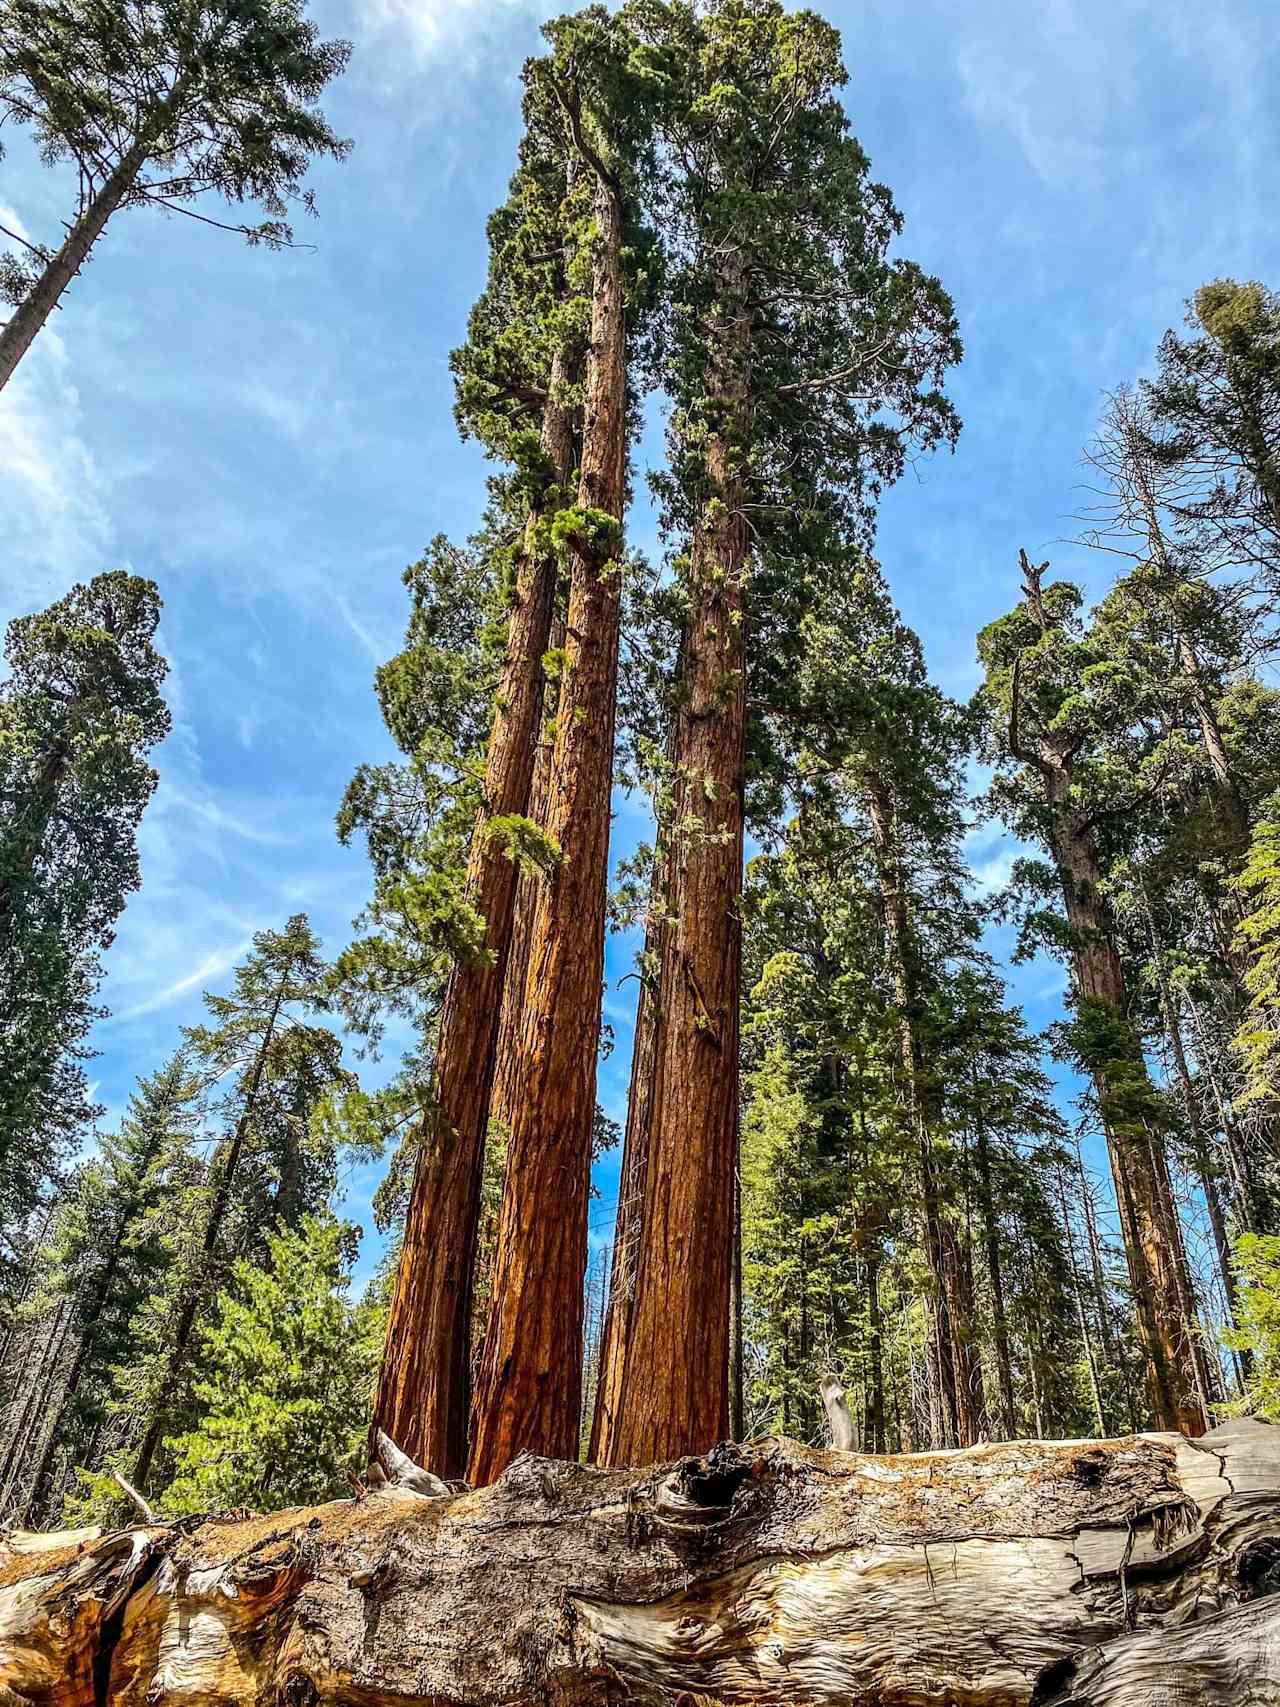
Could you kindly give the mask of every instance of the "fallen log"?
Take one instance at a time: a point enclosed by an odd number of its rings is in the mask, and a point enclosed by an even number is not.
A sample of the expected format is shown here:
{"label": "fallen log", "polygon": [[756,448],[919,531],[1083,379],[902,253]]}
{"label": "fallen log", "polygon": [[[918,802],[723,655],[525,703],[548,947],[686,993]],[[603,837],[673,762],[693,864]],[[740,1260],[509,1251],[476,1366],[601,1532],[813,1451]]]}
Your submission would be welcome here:
{"label": "fallen log", "polygon": [[1227,1424],[1196,1443],[1160,1434],[1107,1441],[1004,1443],[948,1453],[871,1457],[767,1439],[640,1471],[608,1471],[524,1456],[492,1488],[420,1493],[406,1480],[318,1508],[142,1524],[127,1530],[9,1538],[0,1547],[0,1702],[6,1707],[312,1707],[477,1707],[481,1704],[715,1701],[849,1707],[1242,1707],[1280,1703],[1280,1429],[1250,1421]]}

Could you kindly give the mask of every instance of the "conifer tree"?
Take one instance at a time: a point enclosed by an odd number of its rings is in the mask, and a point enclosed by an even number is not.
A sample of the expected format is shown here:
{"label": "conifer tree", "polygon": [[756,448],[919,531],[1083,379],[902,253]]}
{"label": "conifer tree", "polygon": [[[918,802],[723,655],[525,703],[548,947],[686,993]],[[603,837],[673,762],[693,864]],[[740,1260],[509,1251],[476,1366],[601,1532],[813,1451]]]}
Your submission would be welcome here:
{"label": "conifer tree", "polygon": [[169,729],[169,715],[159,690],[167,668],[153,644],[161,604],[152,582],[114,571],[77,587],[47,610],[10,623],[5,644],[9,674],[0,691],[0,1278],[21,1250],[22,1230],[56,1171],[59,1158],[92,1115],[80,1062],[87,1030],[96,1016],[91,997],[100,975],[96,955],[111,941],[111,928],[138,881],[136,830],[157,779],[148,755]]}
{"label": "conifer tree", "polygon": [[1257,565],[1268,587],[1274,591],[1280,556],[1280,297],[1261,283],[1218,279],[1196,291],[1187,320],[1199,334],[1183,340],[1170,330],[1159,344],[1159,376],[1142,388],[1165,432],[1156,448],[1183,484],[1179,508],[1190,533],[1217,544],[1225,561]]}
{"label": "conifer tree", "polygon": [[633,211],[632,173],[648,126],[628,64],[630,42],[620,26],[599,8],[547,26],[553,52],[531,67],[531,79],[557,120],[591,194],[590,329],[583,385],[580,467],[576,503],[556,516],[553,531],[567,558],[566,641],[557,706],[544,830],[562,857],[538,895],[531,926],[516,1068],[510,1095],[506,1175],[498,1227],[490,1309],[474,1407],[469,1478],[490,1481],[523,1448],[565,1457],[577,1450],[580,1424],[584,1269],[587,1252],[586,1208],[596,1119],[595,1064],[599,1045],[608,849],[621,605],[622,543],[630,404],[623,243]]}
{"label": "conifer tree", "polygon": [[662,926],[654,999],[655,1039],[636,1060],[652,1066],[646,1106],[642,1227],[624,1334],[613,1330],[601,1387],[617,1410],[596,1429],[596,1448],[607,1463],[646,1461],[704,1448],[726,1433],[732,1202],[738,1119],[737,1075],[743,815],[749,701],[766,698],[757,651],[772,650],[804,595],[795,567],[832,510],[867,525],[880,487],[897,476],[909,443],[927,447],[954,434],[957,421],[936,386],[959,351],[950,304],[937,282],[885,253],[901,222],[887,191],[873,183],[834,93],[845,80],[836,33],[812,14],[788,15],[777,5],[726,0],[709,8],[638,6],[629,15],[667,81],[659,127],[662,162],[656,197],[682,263],[673,273],[668,387],[673,397],[670,476],[662,485],[667,525],[683,546],[675,562],[685,613],[672,718],[669,802],[664,803]]}
{"label": "conifer tree", "polygon": [[[223,1129],[187,1226],[176,1230],[181,1243],[171,1282],[149,1306],[155,1354],[137,1366],[128,1399],[135,1431],[130,1482],[145,1490],[160,1443],[186,1405],[193,1381],[192,1354],[197,1321],[222,1279],[234,1251],[260,1252],[281,1206],[279,1189],[291,1145],[305,1146],[310,1108],[340,1071],[338,1041],[325,1027],[308,1023],[306,1015],[324,1011],[326,968],[305,915],[295,915],[281,932],[257,932],[252,952],[236,970],[234,994],[204,996],[213,1024],[189,1028],[186,1037],[199,1072],[210,1085],[227,1084],[220,1108]],[[331,1168],[311,1205],[294,1193],[295,1211],[324,1207],[333,1184]]]}
{"label": "conifer tree", "polygon": [[372,1377],[384,1324],[383,1312],[373,1305],[353,1306],[345,1295],[359,1234],[326,1212],[305,1215],[291,1228],[281,1224],[268,1233],[265,1264],[237,1259],[201,1336],[194,1396],[202,1412],[198,1426],[171,1441],[175,1475],[160,1499],[166,1514],[228,1509],[238,1505],[274,1508],[327,1501],[346,1493],[346,1474],[360,1468]]}
{"label": "conifer tree", "polygon": [[328,82],[344,68],[350,49],[344,41],[321,41],[298,0],[126,0],[105,7],[93,0],[5,0],[0,7],[0,116],[30,127],[47,163],[69,162],[76,174],[77,199],[64,241],[55,250],[0,229],[23,253],[0,258],[0,293],[16,310],[0,331],[0,390],[6,383],[118,209],[149,204],[218,225],[222,223],[188,205],[210,192],[233,204],[260,202],[269,216],[257,225],[222,226],[275,248],[291,243],[287,204],[298,200],[313,211],[301,181],[312,157],[343,158],[350,145],[337,137],[314,104]]}
{"label": "conifer tree", "polygon": [[374,1420],[418,1460],[454,1476],[465,1467],[469,1397],[471,1295],[485,1141],[489,1120],[497,1036],[520,869],[534,858],[544,864],[560,850],[528,817],[558,576],[556,530],[577,456],[576,422],[584,301],[569,273],[577,266],[569,231],[577,215],[564,140],[549,132],[532,88],[525,107],[530,130],[508,202],[491,221],[491,276],[472,317],[470,342],[455,356],[461,422],[515,469],[519,543],[506,551],[510,614],[461,895],[484,933],[450,972],[437,1026],[429,1131],[421,1134]]}
{"label": "conifer tree", "polygon": [[132,1318],[162,1281],[171,1254],[164,1236],[165,1213],[193,1172],[193,1130],[199,1117],[198,1090],[183,1049],[164,1068],[139,1084],[119,1133],[101,1138],[99,1155],[81,1169],[36,1260],[45,1268],[44,1310],[59,1308],[64,1299],[71,1307],[70,1359],[47,1418],[43,1452],[25,1466],[30,1473],[27,1517],[57,1513],[59,1491],[71,1466],[93,1460],[107,1422],[111,1369],[130,1355]]}
{"label": "conifer tree", "polygon": [[1150,1412],[1157,1426],[1197,1434],[1205,1426],[1205,1377],[1196,1334],[1191,1283],[1165,1156],[1167,1112],[1150,1074],[1132,1015],[1124,968],[1104,896],[1099,836],[1106,819],[1132,806],[1091,747],[1107,711],[1106,666],[1077,621],[1078,591],[1068,583],[1041,584],[1042,571],[1021,554],[1025,601],[1014,613],[988,626],[979,637],[979,654],[988,674],[983,694],[993,755],[1005,768],[993,795],[1020,833],[1037,838],[1053,860],[1052,871],[1033,874],[1046,898],[1055,888],[1065,915],[1065,930],[1052,913],[1035,918],[1072,967],[1075,1014],[1070,1033],[1076,1056],[1093,1081],[1100,1118],[1107,1137],[1124,1241],[1146,1362]]}

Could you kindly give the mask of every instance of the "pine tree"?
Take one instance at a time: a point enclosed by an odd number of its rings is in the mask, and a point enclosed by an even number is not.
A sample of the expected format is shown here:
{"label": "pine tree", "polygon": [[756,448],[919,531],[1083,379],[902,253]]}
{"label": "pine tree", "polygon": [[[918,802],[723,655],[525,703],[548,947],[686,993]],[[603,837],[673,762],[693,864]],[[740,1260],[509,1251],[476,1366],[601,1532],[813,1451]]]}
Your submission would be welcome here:
{"label": "pine tree", "polygon": [[202,1411],[198,1426],[170,1441],[175,1476],[159,1499],[166,1514],[227,1509],[239,1505],[268,1506],[315,1504],[346,1493],[346,1474],[360,1466],[373,1372],[380,1346],[385,1314],[374,1305],[352,1306],[345,1295],[359,1234],[328,1213],[305,1215],[293,1229],[280,1225],[268,1234],[265,1264],[238,1259],[214,1306],[213,1319],[201,1335],[194,1395]]}
{"label": "pine tree", "polygon": [[292,242],[288,203],[314,207],[301,182],[312,157],[342,158],[351,146],[336,136],[314,104],[328,82],[343,69],[350,51],[347,42],[321,41],[298,0],[128,0],[106,7],[91,0],[5,0],[0,7],[0,116],[31,127],[46,162],[73,164],[79,195],[64,241],[55,249],[31,243],[10,230],[0,232],[26,252],[0,262],[0,291],[16,308],[0,332],[0,390],[6,383],[118,209],[149,204],[217,226],[222,223],[188,205],[211,192],[233,204],[261,202],[269,218],[255,225],[221,226],[276,248]]}
{"label": "pine tree", "polygon": [[[214,1025],[191,1027],[185,1034],[199,1073],[211,1085],[227,1083],[219,1111],[224,1130],[185,1224],[175,1230],[180,1243],[170,1284],[151,1303],[143,1330],[152,1343],[152,1355],[138,1362],[127,1398],[135,1447],[128,1480],[145,1490],[160,1443],[188,1404],[194,1378],[193,1351],[196,1325],[236,1251],[261,1252],[281,1208],[290,1152],[307,1150],[310,1109],[340,1072],[338,1041],[329,1030],[302,1017],[326,1009],[326,969],[305,915],[295,915],[282,932],[257,932],[252,952],[236,970],[233,995],[204,995]],[[331,1159],[322,1169],[317,1202],[292,1193],[295,1211],[323,1208],[334,1184]]]}
{"label": "pine tree", "polygon": [[48,1416],[43,1452],[26,1455],[29,1477],[26,1517],[56,1513],[69,1467],[94,1460],[108,1420],[111,1370],[131,1355],[130,1331],[134,1315],[163,1280],[170,1253],[164,1237],[165,1211],[193,1170],[192,1136],[199,1116],[198,1085],[183,1049],[164,1068],[139,1084],[119,1133],[101,1138],[99,1155],[81,1168],[40,1251],[46,1312],[70,1304],[72,1353]]}
{"label": "pine tree", "polygon": [[1072,966],[1075,1012],[1070,1035],[1076,1057],[1093,1081],[1110,1155],[1124,1240],[1146,1361],[1150,1407],[1157,1426],[1199,1433],[1204,1425],[1204,1374],[1195,1333],[1190,1278],[1165,1158],[1166,1108],[1153,1082],[1130,1011],[1124,968],[1102,889],[1100,825],[1116,810],[1118,776],[1097,762],[1090,743],[1106,713],[1106,665],[1076,618],[1080,595],[1069,583],[1041,584],[1042,572],[1022,554],[1025,600],[1015,613],[988,626],[979,637],[979,653],[988,675],[981,702],[988,716],[992,756],[1005,767],[993,795],[1020,834],[1038,839],[1053,859],[1052,871],[1028,872],[1046,897],[1056,889],[1066,918],[1040,914],[1035,918]]}

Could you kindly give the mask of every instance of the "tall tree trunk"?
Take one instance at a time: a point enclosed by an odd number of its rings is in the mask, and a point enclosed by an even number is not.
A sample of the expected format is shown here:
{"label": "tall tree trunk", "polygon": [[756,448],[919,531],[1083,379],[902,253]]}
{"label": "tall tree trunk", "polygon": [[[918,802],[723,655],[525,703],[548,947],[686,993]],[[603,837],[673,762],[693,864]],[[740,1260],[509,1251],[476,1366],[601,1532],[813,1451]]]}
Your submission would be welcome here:
{"label": "tall tree trunk", "polygon": [[657,1038],[657,998],[654,968],[660,961],[665,925],[665,863],[660,852],[655,858],[640,978],[612,1259],[612,1278],[590,1445],[592,1462],[610,1464],[620,1410],[640,1252],[650,1148]]}
{"label": "tall tree trunk", "polygon": [[[417,1461],[446,1477],[460,1476],[466,1461],[470,1382],[471,1297],[496,1040],[512,932],[519,869],[503,844],[488,833],[495,820],[527,812],[535,767],[543,692],[543,659],[548,647],[558,571],[553,553],[537,549],[541,513],[529,515],[486,762],[482,802],[472,831],[465,896],[485,920],[485,956],[456,965],[449,978],[440,1019],[434,1086],[435,1105],[418,1154],[371,1426],[380,1427]],[[568,375],[560,352],[553,359],[541,431],[542,448],[561,483],[573,466],[572,416],[560,398]]]}
{"label": "tall tree trunk", "polygon": [[88,258],[92,248],[109,219],[129,193],[145,161],[149,144],[141,140],[128,152],[89,203],[26,296],[0,331],[0,391],[7,384],[18,364],[56,306],[63,293]]}
{"label": "tall tree trunk", "polygon": [[[520,1040],[529,954],[542,875],[523,871],[518,879],[509,938],[509,945],[498,1026],[494,1044],[489,1124],[499,1123],[504,1131],[510,1131],[512,1100],[518,1078]],[[551,729],[558,697],[558,678],[544,678],[536,753],[526,814],[535,825],[545,830],[550,797],[551,765],[554,741]],[[549,650],[563,653],[565,642],[565,617],[562,609],[552,615]]]}
{"label": "tall tree trunk", "polygon": [[1014,1410],[1012,1367],[998,1225],[996,1218],[986,1123],[979,1112],[975,1128],[979,1189],[979,1204],[982,1220],[984,1252],[992,1298],[992,1327],[996,1366],[996,1384],[998,1409],[997,1438],[1007,1438],[1012,1434]]}
{"label": "tall tree trunk", "polygon": [[934,1160],[932,1132],[923,1079],[919,1039],[914,1017],[917,1003],[909,906],[897,843],[896,815],[893,799],[883,778],[872,770],[864,779],[878,884],[883,902],[886,954],[898,1012],[899,1038],[908,1118],[915,1131],[919,1161],[924,1254],[929,1277],[927,1359],[929,1372],[931,1426],[935,1448],[956,1446],[957,1401],[956,1380],[940,1197]]}
{"label": "tall tree trunk", "polygon": [[883,1363],[883,1328],[879,1289],[881,1258],[878,1244],[869,1246],[865,1268],[865,1281],[868,1312],[868,1365],[865,1393],[865,1447],[871,1453],[885,1453],[888,1449],[886,1434]]}
{"label": "tall tree trunk", "polygon": [[705,493],[694,523],[679,705],[676,710],[667,927],[656,996],[655,1071],[642,1234],[617,1423],[602,1460],[609,1464],[654,1462],[708,1448],[728,1432],[728,1369],[734,1182],[737,1168],[745,718],[744,572],[748,545],[735,443],[747,397],[750,353],[745,277],[732,250],[724,257],[707,336],[712,351],[709,388],[719,407],[705,448]]}
{"label": "tall tree trunk", "polygon": [[744,1386],[742,1212],[741,1170],[739,1149],[739,1165],[735,1168],[733,1214],[733,1254],[731,1316],[730,1420],[731,1438],[736,1442],[745,1439],[745,1399]]}
{"label": "tall tree trunk", "polygon": [[1084,1302],[1084,1294],[1077,1263],[1064,1177],[1060,1171],[1057,1176],[1060,1210],[1073,1291],[1077,1309],[1077,1320],[1085,1355],[1099,1439],[1106,1435],[1106,1421],[1099,1373]]}
{"label": "tall tree trunk", "polygon": [[1113,1172],[1120,1221],[1146,1364],[1149,1399],[1156,1426],[1198,1435],[1208,1425],[1201,1399],[1194,1323],[1187,1312],[1190,1284],[1177,1213],[1157,1154],[1164,1140],[1141,1114],[1136,1124],[1131,1109],[1135,1097],[1154,1106],[1156,1097],[1139,1038],[1129,1017],[1122,962],[1108,929],[1099,896],[1100,875],[1094,831],[1086,813],[1069,798],[1069,775],[1059,768],[1049,780],[1054,846],[1068,919],[1074,933],[1073,966],[1080,1023],[1088,1034],[1093,1014],[1105,1025],[1105,1037],[1095,1044],[1085,1037],[1086,1062],[1095,1086]]}
{"label": "tall tree trunk", "polygon": [[1154,921],[1144,886],[1142,892],[1166,1033],[1196,1169],[1204,1193],[1214,1240],[1215,1253],[1229,1324],[1234,1326],[1236,1315],[1236,1286],[1229,1241],[1215,1180],[1209,1140],[1204,1128],[1186,1053],[1179,1016],[1165,968],[1163,955],[1156,937]]}
{"label": "tall tree trunk", "polygon": [[981,1363],[976,1349],[973,1322],[973,1290],[971,1261],[967,1245],[962,1244],[952,1223],[945,1220],[942,1224],[944,1273],[947,1298],[947,1312],[951,1334],[951,1352],[955,1383],[955,1416],[956,1446],[965,1447],[976,1443],[986,1428],[985,1397]]}
{"label": "tall tree trunk", "polygon": [[621,262],[622,209],[617,188],[597,173],[591,338],[586,373],[578,531],[571,541],[566,653],[556,726],[547,830],[563,851],[561,863],[540,890],[531,941],[523,1011],[519,1077],[512,1098],[510,1134],[490,1311],[474,1410],[469,1476],[475,1482],[490,1482],[521,1450],[576,1457],[581,1388],[583,1281],[600,1022],[620,614],[621,524],[625,497],[627,366]]}

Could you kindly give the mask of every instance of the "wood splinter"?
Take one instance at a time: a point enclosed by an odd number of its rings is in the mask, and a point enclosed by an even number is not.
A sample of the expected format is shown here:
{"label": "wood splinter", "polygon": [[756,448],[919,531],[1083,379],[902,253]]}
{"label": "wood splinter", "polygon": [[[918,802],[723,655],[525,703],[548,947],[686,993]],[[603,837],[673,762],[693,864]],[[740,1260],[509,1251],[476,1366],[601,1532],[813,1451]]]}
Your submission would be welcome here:
{"label": "wood splinter", "polygon": [[[393,1489],[407,1491],[428,1498],[448,1497],[452,1491],[446,1483],[432,1473],[419,1466],[400,1449],[381,1428],[377,1428],[374,1435],[378,1466],[386,1477],[386,1485]],[[370,1487],[374,1486],[374,1479],[370,1476]]]}

